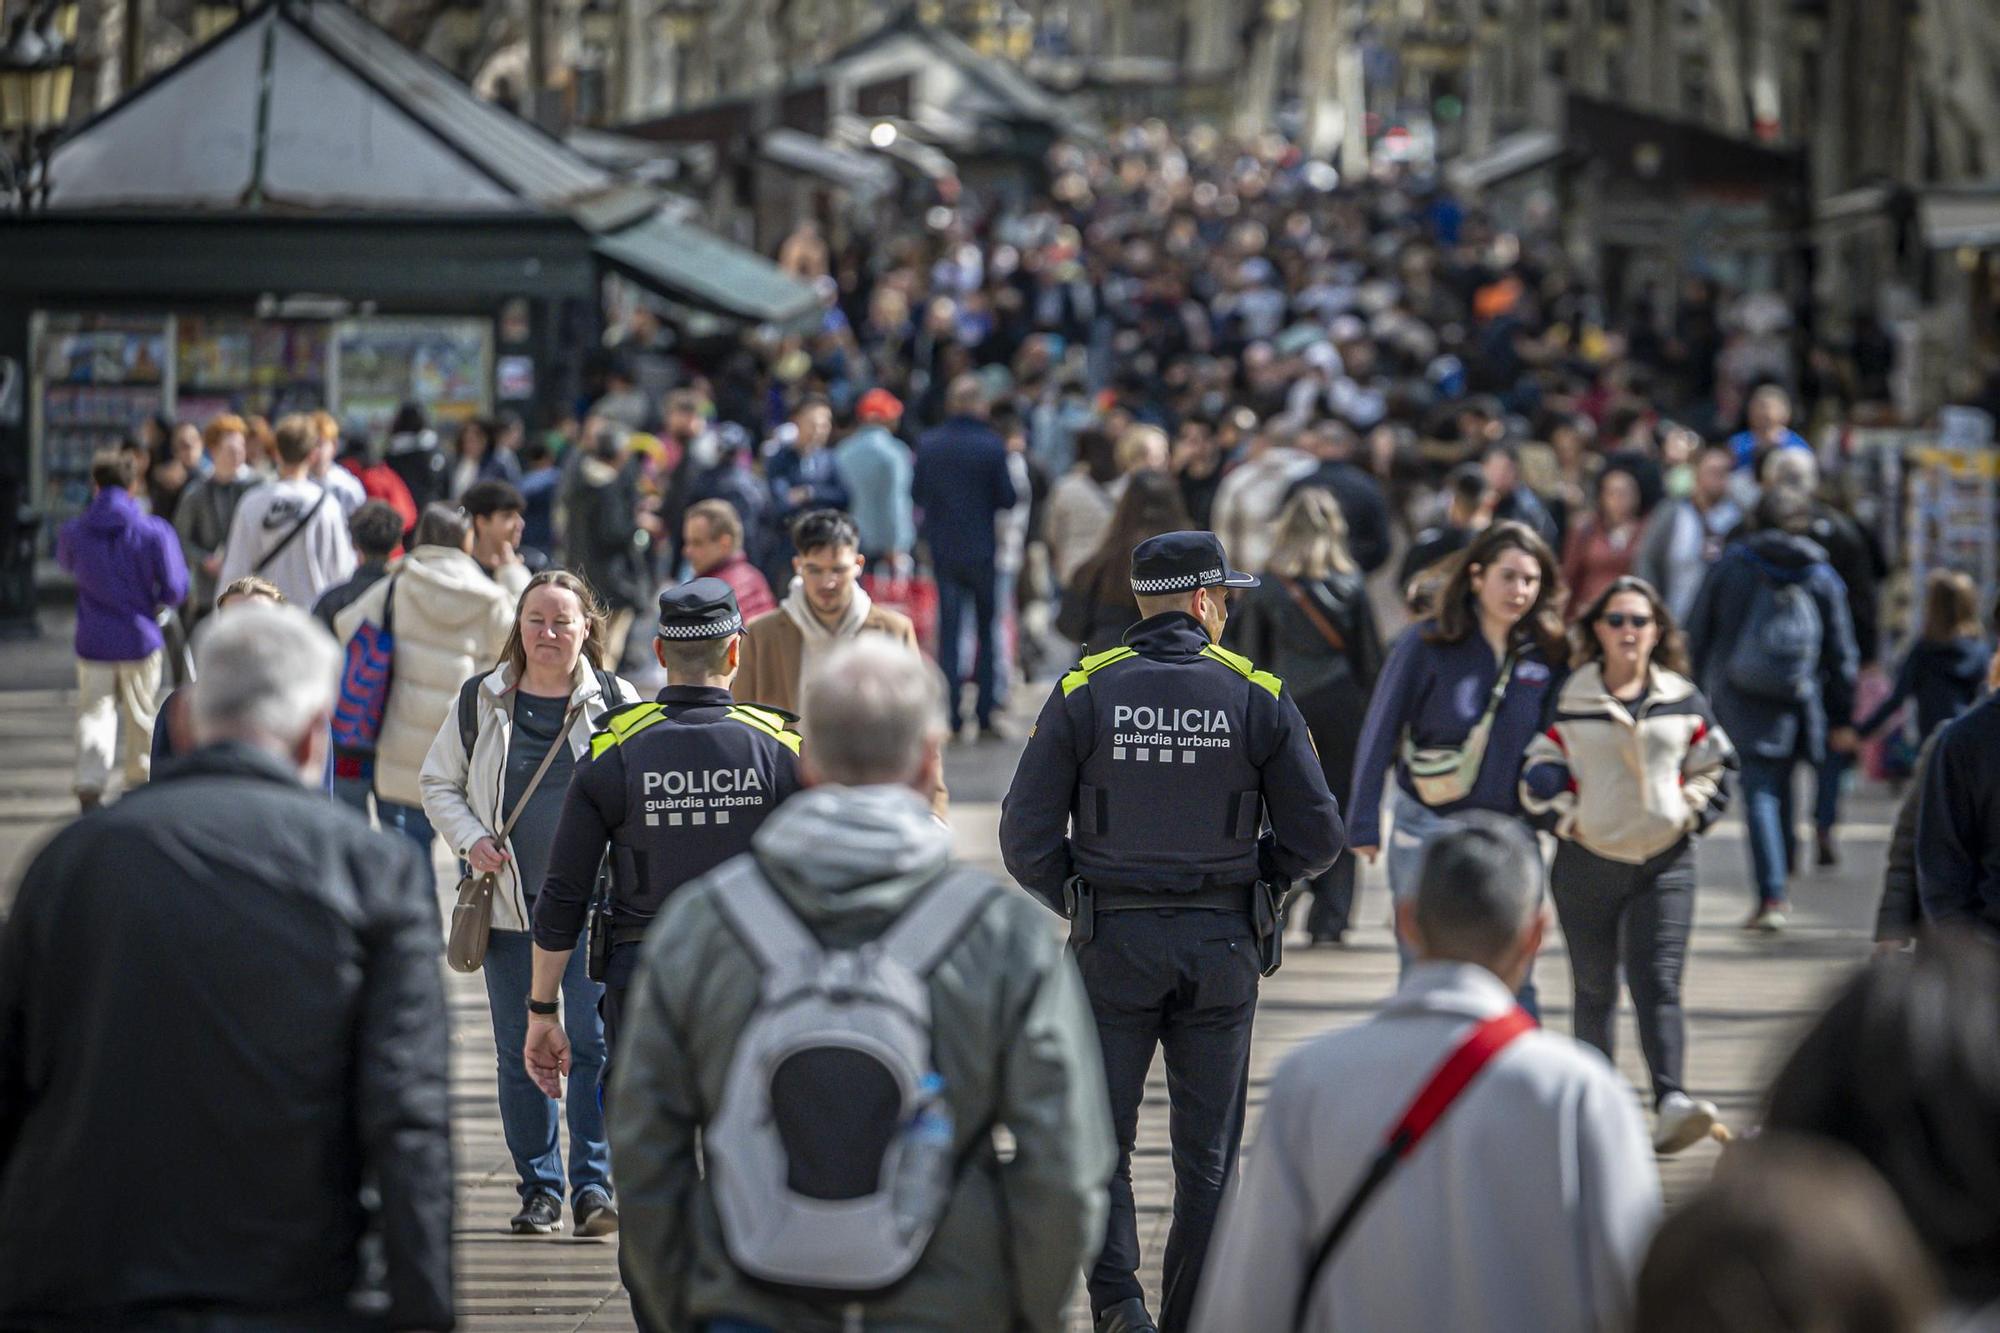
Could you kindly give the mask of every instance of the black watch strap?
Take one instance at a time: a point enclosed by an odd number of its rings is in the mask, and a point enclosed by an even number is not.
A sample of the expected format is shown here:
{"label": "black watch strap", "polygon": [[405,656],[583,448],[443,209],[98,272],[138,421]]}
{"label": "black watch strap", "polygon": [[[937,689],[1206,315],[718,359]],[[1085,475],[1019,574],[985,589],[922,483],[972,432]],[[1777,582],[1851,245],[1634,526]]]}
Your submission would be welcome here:
{"label": "black watch strap", "polygon": [[553,1016],[559,1014],[559,1001],[542,1002],[529,997],[527,1001],[527,1008],[530,1013],[538,1015]]}

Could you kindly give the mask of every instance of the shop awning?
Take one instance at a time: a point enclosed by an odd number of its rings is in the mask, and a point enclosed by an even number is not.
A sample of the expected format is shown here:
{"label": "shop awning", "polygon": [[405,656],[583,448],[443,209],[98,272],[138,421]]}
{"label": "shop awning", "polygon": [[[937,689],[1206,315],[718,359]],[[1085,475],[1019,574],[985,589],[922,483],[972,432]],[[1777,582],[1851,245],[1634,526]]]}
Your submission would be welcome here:
{"label": "shop awning", "polygon": [[1447,173],[1455,189],[1475,191],[1488,188],[1553,163],[1563,155],[1563,144],[1559,135],[1548,130],[1527,130],[1506,136],[1485,153],[1462,160],[1449,167]]}
{"label": "shop awning", "polygon": [[593,250],[606,263],[634,281],[666,297],[702,309],[759,322],[787,323],[813,312],[819,301],[812,287],[788,275],[760,255],[687,224],[659,214],[617,231],[598,234],[592,241]]}
{"label": "shop awning", "polygon": [[1933,249],[1983,249],[2000,248],[2000,181],[1961,186],[1933,187],[1921,191],[1918,205],[1923,237],[1927,246]]}
{"label": "shop awning", "polygon": [[860,194],[881,194],[893,190],[896,183],[895,169],[879,158],[787,128],[778,128],[764,134],[759,149],[767,160],[786,168],[817,177]]}

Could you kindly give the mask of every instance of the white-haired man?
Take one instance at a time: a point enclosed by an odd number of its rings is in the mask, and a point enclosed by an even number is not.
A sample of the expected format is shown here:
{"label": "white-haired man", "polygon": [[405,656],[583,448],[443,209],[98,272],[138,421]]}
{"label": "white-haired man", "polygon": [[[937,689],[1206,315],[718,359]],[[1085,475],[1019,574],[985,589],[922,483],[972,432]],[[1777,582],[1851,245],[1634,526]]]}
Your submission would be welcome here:
{"label": "white-haired man", "polygon": [[[1647,1135],[1628,1087],[1597,1052],[1533,1026],[1512,998],[1541,944],[1544,927],[1539,852],[1519,821],[1471,811],[1431,843],[1414,897],[1399,906],[1400,928],[1419,956],[1396,994],[1372,1020],[1312,1042],[1287,1060],[1275,1075],[1258,1140],[1227,1206],[1198,1299],[1195,1328],[1203,1333],[1258,1329],[1452,1329],[1454,1333],[1573,1332],[1624,1327],[1636,1274],[1659,1212],[1659,1189]],[[1393,1130],[1413,1132],[1401,1157],[1386,1150]]]}
{"label": "white-haired man", "polygon": [[[430,868],[407,841],[379,834],[319,791],[340,654],[327,632],[299,608],[249,605],[211,621],[199,643],[192,716],[197,746],[170,774],[61,830],[29,867],[0,940],[0,1214],[35,1223],[0,1227],[0,1327],[447,1328],[453,1323],[446,1013],[438,959],[442,939]],[[364,1276],[363,1235],[379,1235],[388,1308],[360,1323],[348,1303]]]}
{"label": "white-haired man", "polygon": [[[866,636],[830,648],[805,677],[802,768],[810,789],[788,799],[755,833],[751,851],[680,891],[645,940],[608,1103],[621,1200],[626,1282],[642,1324],[664,1328],[916,1327],[943,1320],[970,1333],[1059,1330],[1074,1277],[1100,1241],[1114,1146],[1090,1013],[1075,967],[1031,899],[951,860],[952,836],[928,811],[945,733],[941,684],[934,669],[889,638]],[[853,1045],[812,1044],[792,1002],[819,992],[832,997],[822,1023],[876,1009],[863,1001],[880,959],[894,959],[922,984],[898,1009],[928,1013],[929,1052],[920,1113],[906,1119],[895,1086]],[[740,1076],[739,1047],[789,1018],[794,1022],[767,1084]],[[869,1266],[915,1219],[937,1229],[901,1267]],[[783,1158],[749,1152],[744,1134],[775,1123]],[[893,1228],[870,1203],[885,1171],[896,1176]],[[927,1151],[942,1170],[916,1186],[900,1157]],[[1004,1124],[1016,1147],[1006,1162],[994,1155],[991,1130]],[[804,964],[817,980],[796,990],[774,973]],[[729,1119],[754,1093],[771,1115]],[[808,1279],[792,1269],[817,1260],[832,1266]],[[842,1290],[816,1299],[805,1286]]]}

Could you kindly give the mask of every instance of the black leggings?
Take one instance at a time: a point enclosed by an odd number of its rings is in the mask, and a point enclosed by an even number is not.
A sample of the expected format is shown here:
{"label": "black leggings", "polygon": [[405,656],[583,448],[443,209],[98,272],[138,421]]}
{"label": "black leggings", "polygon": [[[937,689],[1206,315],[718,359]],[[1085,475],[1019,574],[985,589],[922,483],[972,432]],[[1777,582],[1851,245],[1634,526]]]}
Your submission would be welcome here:
{"label": "black leggings", "polygon": [[1682,1091],[1685,1036],[1680,986],[1692,921],[1696,875],[1692,841],[1685,840],[1638,866],[1601,857],[1567,840],[1560,842],[1551,871],[1551,892],[1567,943],[1574,985],[1574,1036],[1614,1059],[1613,1039],[1621,960],[1634,1004],[1642,1050],[1651,1076],[1655,1105],[1669,1093]]}

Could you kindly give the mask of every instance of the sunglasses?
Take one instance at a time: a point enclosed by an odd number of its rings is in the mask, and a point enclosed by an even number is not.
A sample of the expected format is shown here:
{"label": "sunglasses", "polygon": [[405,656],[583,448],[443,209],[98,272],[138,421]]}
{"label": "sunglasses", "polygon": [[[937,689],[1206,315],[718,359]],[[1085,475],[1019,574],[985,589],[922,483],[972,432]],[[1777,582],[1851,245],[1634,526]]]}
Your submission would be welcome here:
{"label": "sunglasses", "polygon": [[1605,614],[1601,620],[1615,630],[1621,630],[1629,626],[1635,629],[1643,630],[1654,623],[1654,617],[1649,614],[1613,612]]}

